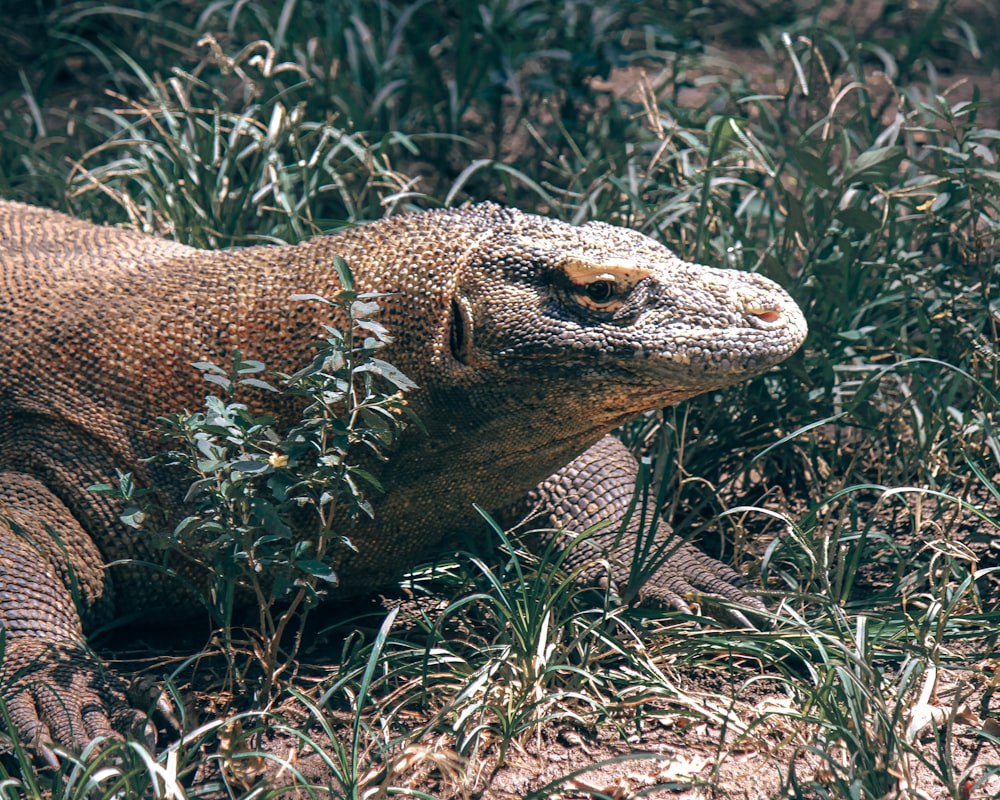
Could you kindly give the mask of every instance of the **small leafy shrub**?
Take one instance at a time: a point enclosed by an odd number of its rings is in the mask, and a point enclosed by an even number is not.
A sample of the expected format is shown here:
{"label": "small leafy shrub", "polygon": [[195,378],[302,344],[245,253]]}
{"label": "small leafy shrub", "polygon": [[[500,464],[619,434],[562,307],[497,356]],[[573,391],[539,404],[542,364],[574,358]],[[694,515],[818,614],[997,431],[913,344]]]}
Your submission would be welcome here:
{"label": "small leafy shrub", "polygon": [[[228,371],[208,361],[194,364],[220,393],[206,398],[204,411],[176,414],[159,419],[169,449],[165,459],[191,481],[185,501],[193,510],[163,537],[165,546],[195,561],[210,576],[204,600],[223,635],[228,657],[233,658],[233,615],[240,602],[251,598],[258,614],[251,647],[265,675],[256,696],[270,700],[279,677],[298,652],[298,636],[292,648],[283,651],[283,635],[294,620],[300,633],[308,614],[329,587],[338,584],[338,553],[354,548],[341,526],[351,515],[374,514],[368,493],[382,489],[375,474],[366,465],[385,459],[384,451],[394,443],[408,415],[403,394],[415,384],[376,354],[392,340],[377,319],[379,293],[355,293],[349,266],[338,257],[334,265],[344,288],[331,300],[308,294],[291,298],[326,304],[343,326],[323,325],[325,336],[312,363],[292,375],[276,373],[272,383],[266,380],[262,362],[244,360],[238,350]],[[256,414],[240,397],[249,390],[296,400],[303,409],[299,421],[281,432],[273,416]],[[128,476],[121,476],[118,486],[98,485],[91,490],[135,501],[122,513],[122,520],[136,528],[143,524],[142,501]]]}

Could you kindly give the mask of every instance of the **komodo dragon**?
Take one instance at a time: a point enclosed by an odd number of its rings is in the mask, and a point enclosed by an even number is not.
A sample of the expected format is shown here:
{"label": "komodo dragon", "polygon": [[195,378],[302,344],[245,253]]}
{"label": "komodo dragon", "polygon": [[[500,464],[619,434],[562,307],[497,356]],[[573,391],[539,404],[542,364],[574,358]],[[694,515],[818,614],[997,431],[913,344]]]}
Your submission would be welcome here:
{"label": "komodo dragon", "polygon": [[[395,217],[296,245],[204,251],[118,228],[96,226],[52,211],[0,200],[0,622],[7,635],[1,690],[19,734],[38,746],[51,741],[77,747],[100,734],[142,734],[145,717],[129,705],[127,685],[88,650],[84,633],[128,610],[150,621],[192,613],[175,584],[138,565],[104,566],[119,559],[157,561],[148,541],[118,521],[113,503],[84,489],[120,469],[158,487],[170,481],[141,460],[156,448],[151,429],[157,416],[202,406],[206,386],[191,362],[206,359],[226,364],[234,349],[288,373],[312,360],[310,342],[330,309],[288,299],[301,291],[331,296],[339,290],[331,258],[340,253],[353,268],[357,290],[388,292],[380,319],[395,337],[385,358],[419,384],[408,399],[427,432],[410,425],[380,478],[386,493],[374,498],[375,516],[347,530],[357,552],[337,551],[338,595],[365,592],[395,580],[451,534],[478,524],[474,502],[493,512],[529,502],[543,512],[541,524],[578,530],[601,519],[622,520],[635,483],[637,462],[608,432],[637,414],[757,375],[796,351],[807,333],[802,312],[780,287],[760,275],[693,265],[640,233],[598,222],[577,227],[490,204]],[[697,589],[731,598],[743,597],[738,574],[685,545],[648,581],[645,597],[684,608],[684,595]]]}

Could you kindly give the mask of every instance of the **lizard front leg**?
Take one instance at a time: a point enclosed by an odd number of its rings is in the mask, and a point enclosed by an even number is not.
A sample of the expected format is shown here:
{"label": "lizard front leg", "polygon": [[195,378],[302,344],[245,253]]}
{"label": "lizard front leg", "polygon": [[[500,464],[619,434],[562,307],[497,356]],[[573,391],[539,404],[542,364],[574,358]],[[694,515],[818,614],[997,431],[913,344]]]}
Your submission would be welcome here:
{"label": "lizard front leg", "polygon": [[[748,581],[725,564],[709,557],[690,544],[679,540],[664,520],[658,520],[655,529],[648,518],[654,511],[649,507],[644,521],[641,502],[628,517],[640,467],[631,452],[616,438],[607,436],[534,489],[521,508],[529,512],[532,526],[577,534],[599,523],[605,525],[567,556],[563,566],[571,570],[593,561],[587,576],[602,583],[609,581],[616,593],[624,599],[657,604],[689,612],[691,598],[714,596],[762,611],[766,609],[760,601],[747,595]],[[748,619],[738,611],[726,609],[716,615],[742,626],[753,627]],[[599,559],[608,562],[610,573],[597,565]],[[544,546],[552,537],[543,535],[539,542]]]}
{"label": "lizard front leg", "polygon": [[13,472],[0,472],[0,622],[5,638],[0,690],[15,728],[25,742],[50,758],[48,745],[55,743],[78,749],[97,736],[145,736],[147,717],[129,706],[127,682],[103,666],[86,645],[79,609],[92,620],[107,616],[111,601],[102,559],[89,537],[64,505],[37,478]]}

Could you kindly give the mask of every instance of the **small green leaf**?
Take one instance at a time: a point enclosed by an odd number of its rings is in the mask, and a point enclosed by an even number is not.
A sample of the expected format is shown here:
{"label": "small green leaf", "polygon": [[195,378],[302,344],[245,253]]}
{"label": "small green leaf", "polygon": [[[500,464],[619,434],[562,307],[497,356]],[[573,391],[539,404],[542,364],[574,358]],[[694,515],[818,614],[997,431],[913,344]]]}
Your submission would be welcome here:
{"label": "small green leaf", "polygon": [[407,391],[417,388],[417,384],[411,380],[399,370],[387,362],[376,358],[371,358],[367,366],[367,370],[382,377],[391,383],[400,390]]}
{"label": "small green leaf", "polygon": [[834,182],[828,171],[827,162],[810,151],[802,148],[797,148],[792,150],[792,155],[809,178],[821,188],[827,190],[834,189]]}
{"label": "small green leaf", "polygon": [[274,393],[278,393],[280,391],[271,384],[262,380],[254,378],[246,378],[239,381],[240,384],[246,386],[260,389]]}
{"label": "small green leaf", "polygon": [[205,361],[199,361],[192,364],[193,367],[198,370],[204,372],[209,372],[224,376],[226,376],[228,373],[213,363]]}
{"label": "small green leaf", "polygon": [[313,543],[308,540],[299,540],[294,545],[292,549],[292,556],[294,560],[299,560],[305,558],[313,549]]}
{"label": "small green leaf", "polygon": [[291,295],[290,299],[297,301],[302,301],[317,302],[329,306],[337,307],[338,304],[328,299],[316,294],[308,293],[297,293]]}
{"label": "small green leaf", "polygon": [[227,392],[231,391],[232,385],[231,381],[226,377],[212,373],[202,375],[206,381],[220,386]]}
{"label": "small green leaf", "polygon": [[281,517],[274,505],[265,500],[258,498],[253,502],[253,509],[260,522],[267,531],[282,540],[287,540],[291,538],[292,532],[290,528]]}
{"label": "small green leaf", "polygon": [[295,562],[295,566],[300,570],[308,574],[334,584],[337,580],[336,573],[331,566],[321,561],[313,559],[303,559]]}
{"label": "small green leaf", "polygon": [[794,233],[798,234],[804,241],[808,241],[811,237],[801,203],[798,198],[789,192],[785,192],[784,197],[787,210],[787,223],[790,230]]}
{"label": "small green leaf", "polygon": [[143,523],[146,518],[146,514],[142,510],[135,506],[128,506],[120,515],[121,521],[131,528],[136,529],[141,528]]}
{"label": "small green leaf", "polygon": [[868,213],[858,208],[850,207],[841,210],[836,213],[836,218],[850,228],[862,231],[869,234],[877,232],[881,227],[880,220]]}
{"label": "small green leaf", "polygon": [[872,329],[870,326],[859,329],[853,329],[841,331],[837,333],[838,337],[846,341],[853,342],[861,341],[867,338],[871,333]]}
{"label": "small green leaf", "polygon": [[368,332],[375,337],[381,342],[391,342],[392,338],[383,324],[373,319],[366,319],[356,318],[355,323],[357,327]]}
{"label": "small green leaf", "polygon": [[262,362],[254,360],[247,361],[242,361],[238,362],[235,369],[237,374],[241,375],[248,374],[255,374],[263,371],[266,368]]}
{"label": "small green leaf", "polygon": [[229,469],[235,472],[248,473],[262,473],[272,469],[271,465],[266,461],[241,460],[230,465]]}
{"label": "small green leaf", "polygon": [[[364,480],[379,492],[383,492],[384,490],[382,485],[378,479],[368,471],[358,467],[349,467],[349,476],[355,476]],[[357,486],[353,488],[357,491]],[[360,492],[357,493],[360,497]]]}
{"label": "small green leaf", "polygon": [[202,518],[194,515],[188,515],[176,525],[173,531],[173,536],[179,539],[196,530],[201,526]]}
{"label": "small green leaf", "polygon": [[344,258],[336,254],[333,259],[333,265],[341,284],[346,292],[354,292],[354,281],[352,271]]}
{"label": "small green leaf", "polygon": [[356,299],[351,305],[350,311],[351,317],[357,320],[361,320],[370,316],[378,312],[380,308],[378,304],[373,302],[364,302]]}
{"label": "small green leaf", "polygon": [[858,182],[872,182],[884,178],[896,170],[905,155],[905,149],[900,146],[891,146],[887,147],[874,148],[861,153],[854,162],[848,164],[841,179],[843,183]]}
{"label": "small green leaf", "polygon": [[204,492],[215,483],[214,478],[205,478],[199,480],[193,481],[190,485],[184,499],[184,502],[191,502]]}
{"label": "small green leaf", "polygon": [[281,573],[279,573],[274,576],[271,587],[271,595],[272,599],[281,599],[285,597],[293,587],[293,584],[289,577]]}

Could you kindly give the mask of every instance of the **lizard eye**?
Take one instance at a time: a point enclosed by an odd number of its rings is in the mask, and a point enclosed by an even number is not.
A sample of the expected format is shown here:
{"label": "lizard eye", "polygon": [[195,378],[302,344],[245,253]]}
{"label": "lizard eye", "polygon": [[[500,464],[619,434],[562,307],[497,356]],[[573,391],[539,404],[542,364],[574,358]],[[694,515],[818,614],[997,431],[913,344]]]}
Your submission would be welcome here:
{"label": "lizard eye", "polygon": [[624,301],[621,295],[620,288],[613,275],[606,274],[595,276],[587,276],[587,280],[577,282],[573,289],[576,301],[584,307],[597,312],[614,312],[621,306]]}
{"label": "lizard eye", "polygon": [[561,265],[562,279],[573,302],[586,309],[604,315],[613,315],[623,308],[636,285],[654,274],[653,270],[640,264],[610,259],[604,261],[581,259],[569,259]]}
{"label": "lizard eye", "polygon": [[586,293],[589,299],[595,303],[600,304],[608,303],[614,296],[615,292],[615,283],[610,280],[597,280],[586,285]]}

